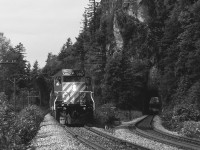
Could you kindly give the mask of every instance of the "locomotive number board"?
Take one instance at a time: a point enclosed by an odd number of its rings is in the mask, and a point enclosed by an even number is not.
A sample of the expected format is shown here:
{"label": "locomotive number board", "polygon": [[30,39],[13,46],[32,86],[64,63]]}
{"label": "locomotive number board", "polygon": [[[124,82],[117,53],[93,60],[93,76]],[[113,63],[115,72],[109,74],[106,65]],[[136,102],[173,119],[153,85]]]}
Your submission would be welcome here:
{"label": "locomotive number board", "polygon": [[63,76],[81,76],[79,77],[84,76],[84,71],[82,70],[74,70],[68,69],[64,69],[62,70]]}

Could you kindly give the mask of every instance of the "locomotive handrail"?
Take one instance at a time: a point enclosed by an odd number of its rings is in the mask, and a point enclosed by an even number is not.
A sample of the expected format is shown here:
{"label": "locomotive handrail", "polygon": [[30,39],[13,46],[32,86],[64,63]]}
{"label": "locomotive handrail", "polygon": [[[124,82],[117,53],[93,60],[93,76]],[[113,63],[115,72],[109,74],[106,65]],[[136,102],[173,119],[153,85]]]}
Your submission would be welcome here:
{"label": "locomotive handrail", "polygon": [[93,102],[93,112],[95,109],[95,103],[93,98],[92,93],[95,93],[91,91],[78,91],[81,92],[85,93],[84,92],[86,93],[90,93],[91,98]]}
{"label": "locomotive handrail", "polygon": [[[55,93],[63,92],[67,93],[71,93],[72,92],[60,91],[55,91]],[[95,92],[89,91],[77,91],[80,92],[93,93]]]}
{"label": "locomotive handrail", "polygon": [[56,108],[55,103],[58,97],[57,95],[54,101],[54,108],[52,109],[56,110]]}
{"label": "locomotive handrail", "polygon": [[91,93],[95,93],[94,92],[90,91],[78,91],[81,92]]}

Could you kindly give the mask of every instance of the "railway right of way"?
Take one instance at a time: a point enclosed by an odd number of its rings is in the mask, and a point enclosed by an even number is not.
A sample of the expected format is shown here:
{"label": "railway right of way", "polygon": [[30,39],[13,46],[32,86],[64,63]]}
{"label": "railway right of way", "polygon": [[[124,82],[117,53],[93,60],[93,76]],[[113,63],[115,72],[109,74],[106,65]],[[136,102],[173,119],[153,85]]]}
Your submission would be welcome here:
{"label": "railway right of way", "polygon": [[138,134],[147,138],[156,140],[156,141],[171,145],[176,147],[188,150],[199,150],[200,148],[200,140],[196,139],[194,139],[178,136],[173,135],[162,132],[159,130],[155,129],[152,122],[154,117],[153,115],[150,115],[148,116],[137,123],[135,125],[135,130],[132,131],[134,131]]}
{"label": "railway right of way", "polygon": [[61,124],[56,121],[54,117],[49,114],[47,114],[44,118],[43,122],[40,125],[40,129],[37,134],[35,138],[33,139],[31,144],[28,149],[31,150],[31,149],[42,150],[68,150],[72,149],[74,150],[78,149],[85,150],[117,150],[149,150],[149,149],[139,145],[127,142],[127,141],[119,139],[116,138],[100,132],[98,131],[92,130],[92,128],[88,127],[76,127],[78,126],[73,127],[69,127]]}
{"label": "railway right of way", "polygon": [[101,128],[91,127],[81,126],[83,127],[70,127],[63,125],[59,124],[50,114],[47,114],[44,119],[40,126],[38,133],[30,145],[30,149],[33,148],[37,150],[65,150],[74,149],[72,150],[78,149],[85,150],[83,149],[92,150],[94,149],[103,150],[107,149],[112,150],[116,150],[120,149],[125,150],[145,150],[149,149],[160,150],[178,150],[177,148],[161,143],[137,135],[132,133],[129,129],[121,128],[117,129],[112,133],[110,133],[105,130]]}
{"label": "railway right of way", "polygon": [[142,150],[149,150],[149,149],[139,145],[123,140],[110,135],[104,133],[87,126],[81,127],[69,127],[65,126],[65,129],[69,132],[74,136],[76,137],[85,143],[85,141],[87,142],[86,144],[96,149],[105,150]]}

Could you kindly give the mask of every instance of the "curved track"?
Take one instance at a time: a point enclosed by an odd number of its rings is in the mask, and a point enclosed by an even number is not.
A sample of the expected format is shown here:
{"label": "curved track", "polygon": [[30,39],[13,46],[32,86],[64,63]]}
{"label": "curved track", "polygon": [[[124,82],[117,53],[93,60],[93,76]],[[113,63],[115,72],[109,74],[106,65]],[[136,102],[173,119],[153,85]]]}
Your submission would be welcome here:
{"label": "curved track", "polygon": [[188,150],[190,149],[193,150],[200,150],[200,140],[196,140],[184,137],[177,136],[169,134],[167,134],[158,130],[154,129],[154,127],[152,125],[152,121],[154,117],[155,116],[150,115],[148,116],[142,120],[135,124],[135,131],[139,134],[147,138],[152,139],[153,139],[162,143],[168,144],[176,147],[181,148]]}
{"label": "curved track", "polygon": [[112,150],[150,150],[147,148],[143,147],[139,145],[134,144],[124,140],[122,140],[107,134],[96,130],[92,128],[87,126],[83,127],[66,127],[65,125],[65,129],[70,133],[76,138],[82,142],[86,144],[95,149],[103,150],[107,149]]}
{"label": "curved track", "polygon": [[69,128],[65,127],[65,130],[70,133],[73,137],[77,139],[83,143],[94,149],[99,150],[108,150],[106,148],[96,143],[89,140],[90,139],[85,138],[79,134]]}
{"label": "curved track", "polygon": [[120,139],[105,133],[99,131],[87,126],[85,126],[85,128],[96,134],[112,141],[116,144],[118,144],[122,147],[121,148],[120,150],[122,149],[129,150],[127,149],[136,150],[149,150],[149,149],[139,145],[129,142],[125,140]]}

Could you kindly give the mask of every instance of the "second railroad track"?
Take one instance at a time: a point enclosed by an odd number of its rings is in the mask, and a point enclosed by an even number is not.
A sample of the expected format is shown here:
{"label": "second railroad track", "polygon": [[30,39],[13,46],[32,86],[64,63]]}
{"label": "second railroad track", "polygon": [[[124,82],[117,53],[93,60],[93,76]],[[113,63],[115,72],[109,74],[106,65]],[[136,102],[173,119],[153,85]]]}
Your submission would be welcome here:
{"label": "second railroad track", "polygon": [[87,126],[81,127],[67,127],[65,126],[66,131],[70,133],[76,138],[87,145],[93,148],[93,149],[104,150],[149,150],[149,149],[124,140],[117,138],[102,132],[96,130],[92,128]]}

